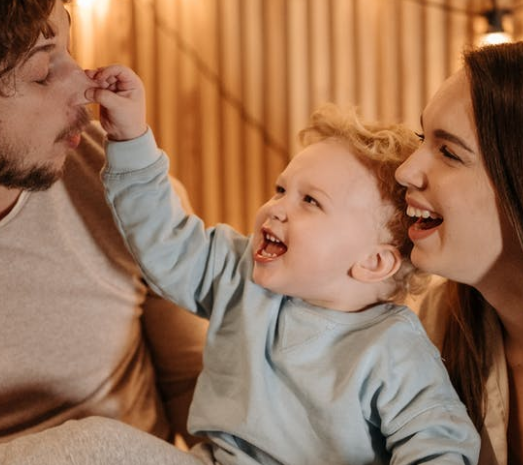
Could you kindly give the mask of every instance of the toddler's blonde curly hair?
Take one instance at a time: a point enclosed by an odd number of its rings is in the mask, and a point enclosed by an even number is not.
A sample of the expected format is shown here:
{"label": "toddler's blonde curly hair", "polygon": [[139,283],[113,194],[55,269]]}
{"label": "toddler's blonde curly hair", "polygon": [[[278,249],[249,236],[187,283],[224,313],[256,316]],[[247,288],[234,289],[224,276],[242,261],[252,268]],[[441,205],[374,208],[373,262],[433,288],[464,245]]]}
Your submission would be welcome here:
{"label": "toddler's blonde curly hair", "polygon": [[406,214],[405,188],[395,181],[394,173],[401,163],[418,148],[420,141],[413,131],[401,124],[363,123],[354,107],[343,113],[335,104],[326,104],[311,114],[310,125],[299,132],[299,140],[304,147],[314,143],[330,139],[344,145],[375,175],[382,198],[394,207],[394,211],[386,225],[392,237],[391,244],[398,248],[402,258],[402,266],[393,278],[395,282],[394,290],[387,300],[402,302],[408,294],[414,295],[423,291],[428,279],[427,275],[416,269],[410,261],[412,245],[407,233],[412,221]]}

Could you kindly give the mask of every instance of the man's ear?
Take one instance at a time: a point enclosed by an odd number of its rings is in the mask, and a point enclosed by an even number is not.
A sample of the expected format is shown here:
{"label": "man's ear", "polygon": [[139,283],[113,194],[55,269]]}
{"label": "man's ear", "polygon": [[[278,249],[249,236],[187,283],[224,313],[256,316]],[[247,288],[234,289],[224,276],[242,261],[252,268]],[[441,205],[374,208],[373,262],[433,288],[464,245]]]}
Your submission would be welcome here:
{"label": "man's ear", "polygon": [[380,244],[375,251],[364,259],[359,261],[354,264],[350,271],[351,277],[359,281],[370,283],[383,281],[393,276],[400,268],[402,261],[401,256],[397,248],[389,244]]}

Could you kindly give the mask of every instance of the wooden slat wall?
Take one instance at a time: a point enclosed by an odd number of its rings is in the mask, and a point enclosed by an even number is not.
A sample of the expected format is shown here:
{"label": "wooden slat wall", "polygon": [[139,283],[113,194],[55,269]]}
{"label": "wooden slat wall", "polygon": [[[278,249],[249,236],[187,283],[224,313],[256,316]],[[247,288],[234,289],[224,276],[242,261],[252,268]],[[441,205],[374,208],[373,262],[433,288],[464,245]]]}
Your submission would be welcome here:
{"label": "wooden slat wall", "polygon": [[[460,66],[461,50],[474,41],[479,19],[460,12],[450,12],[437,6],[477,11],[490,5],[487,0],[436,0],[423,2],[414,0],[96,0],[90,5],[71,3],[70,8],[73,17],[72,51],[83,66],[90,68],[115,62],[124,63],[134,68],[145,82],[148,98],[148,119],[160,144],[172,157],[172,171],[187,187],[195,209],[209,225],[226,221],[245,233],[249,233],[257,207],[271,195],[275,178],[298,148],[296,134],[307,122],[310,112],[323,102],[333,101],[342,106],[357,104],[365,118],[404,122],[417,129],[421,109],[443,80]],[[523,27],[523,9],[518,9],[513,24],[516,39]],[[516,4],[508,0],[497,4],[509,7]]]}

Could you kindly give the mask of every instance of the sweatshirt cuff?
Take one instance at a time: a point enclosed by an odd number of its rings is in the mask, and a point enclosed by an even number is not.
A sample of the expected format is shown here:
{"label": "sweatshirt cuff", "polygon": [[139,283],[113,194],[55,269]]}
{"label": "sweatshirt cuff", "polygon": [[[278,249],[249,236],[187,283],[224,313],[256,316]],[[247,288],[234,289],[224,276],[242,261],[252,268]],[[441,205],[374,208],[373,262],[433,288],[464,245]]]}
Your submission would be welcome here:
{"label": "sweatshirt cuff", "polygon": [[160,158],[162,153],[158,148],[152,131],[149,127],[146,133],[139,137],[128,141],[115,141],[105,140],[105,145],[107,161],[105,171],[113,173],[135,171],[145,168],[153,164]]}

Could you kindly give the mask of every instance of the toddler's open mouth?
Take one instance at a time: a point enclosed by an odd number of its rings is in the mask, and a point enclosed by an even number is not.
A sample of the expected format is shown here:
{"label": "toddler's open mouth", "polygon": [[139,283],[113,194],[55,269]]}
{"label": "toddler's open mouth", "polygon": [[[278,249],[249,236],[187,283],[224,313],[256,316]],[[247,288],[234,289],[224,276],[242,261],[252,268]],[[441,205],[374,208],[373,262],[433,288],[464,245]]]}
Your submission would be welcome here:
{"label": "toddler's open mouth", "polygon": [[285,243],[284,243],[272,233],[266,230],[262,230],[262,234],[263,238],[262,242],[256,253],[256,256],[263,259],[273,259],[278,257],[282,255],[287,251],[287,247]]}

